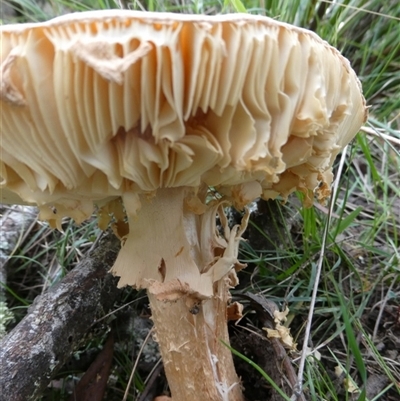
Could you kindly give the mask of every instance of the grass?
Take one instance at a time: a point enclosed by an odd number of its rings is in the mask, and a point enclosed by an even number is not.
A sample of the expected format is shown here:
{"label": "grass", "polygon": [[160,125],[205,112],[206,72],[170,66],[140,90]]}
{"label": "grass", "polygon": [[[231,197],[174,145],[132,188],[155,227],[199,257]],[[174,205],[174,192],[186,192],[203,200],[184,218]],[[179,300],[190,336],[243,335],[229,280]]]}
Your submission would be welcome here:
{"label": "grass", "polygon": [[[251,271],[241,273],[246,286],[237,291],[258,292],[290,308],[289,325],[302,350],[308,315],[311,309],[312,323],[306,344],[314,353],[302,359],[301,352],[293,358],[300,367],[304,360],[304,375],[300,373],[304,388],[313,400],[395,400],[400,398],[400,369],[398,349],[400,341],[400,60],[400,2],[393,0],[342,0],[337,2],[309,0],[199,1],[99,1],[51,0],[45,8],[35,0],[19,0],[11,3],[20,13],[12,19],[3,16],[3,23],[42,20],[67,12],[99,8],[125,8],[208,14],[243,11],[264,15],[311,29],[346,55],[359,75],[371,113],[365,127],[348,148],[341,161],[342,174],[338,178],[337,191],[331,208],[325,205],[309,209],[302,208],[300,198],[295,196],[286,205],[274,203],[273,230],[264,231],[255,220],[250,227],[264,247],[259,249],[246,242],[242,248],[242,258],[253,267]],[[7,288],[9,292],[8,305],[18,321],[36,296],[63,277],[80,259],[99,233],[94,220],[77,227],[66,221],[63,233],[54,232],[38,221],[11,260],[12,267]],[[134,361],[121,351],[116,354],[114,372],[115,379],[109,391],[119,397],[124,393]],[[135,378],[136,386],[131,387],[128,399],[134,400],[145,379],[136,373]],[[136,293],[127,290],[121,306],[136,301]],[[382,378],[375,392],[366,389],[378,377]],[[56,390],[45,399],[65,399]],[[335,366],[341,367],[339,377],[333,374]],[[92,340],[91,347],[97,347],[102,340]],[[315,280],[319,277],[317,290],[313,293]]]}

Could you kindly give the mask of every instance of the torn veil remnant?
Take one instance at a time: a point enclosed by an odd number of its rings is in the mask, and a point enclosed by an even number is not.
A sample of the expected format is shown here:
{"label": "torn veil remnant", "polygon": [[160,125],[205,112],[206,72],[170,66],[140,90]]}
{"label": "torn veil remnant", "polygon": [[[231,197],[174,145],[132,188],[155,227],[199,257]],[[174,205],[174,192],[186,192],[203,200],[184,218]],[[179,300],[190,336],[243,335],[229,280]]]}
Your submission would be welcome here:
{"label": "torn veil remnant", "polygon": [[[1,184],[2,202],[38,204],[43,219],[60,228],[63,216],[73,217],[78,223],[91,216],[95,204],[99,209],[99,224],[104,228],[114,216],[114,228],[124,244],[112,272],[120,277],[120,284],[147,289],[168,380],[174,400],[242,400],[241,390],[229,350],[219,340],[228,341],[226,321],[229,288],[237,284],[236,271],[243,267],[237,260],[238,246],[248,218],[247,212],[240,226],[228,227],[223,210],[229,203],[241,208],[259,196],[265,198],[286,197],[295,190],[303,191],[309,204],[315,190],[322,199],[329,195],[333,161],[342,148],[353,138],[367,115],[359,81],[346,59],[312,32],[262,17],[242,14],[215,17],[109,10],[66,15],[44,23],[1,26]],[[219,236],[215,224],[217,214],[222,222],[224,234]],[[219,194],[213,201],[209,195],[209,186]]]}

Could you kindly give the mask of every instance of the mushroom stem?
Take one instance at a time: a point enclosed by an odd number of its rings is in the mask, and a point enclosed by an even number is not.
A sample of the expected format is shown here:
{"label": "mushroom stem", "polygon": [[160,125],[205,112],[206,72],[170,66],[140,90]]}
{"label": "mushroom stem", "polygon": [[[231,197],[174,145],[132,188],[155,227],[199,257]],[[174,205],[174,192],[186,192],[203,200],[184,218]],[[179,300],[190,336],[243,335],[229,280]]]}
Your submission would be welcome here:
{"label": "mushroom stem", "polygon": [[243,400],[241,385],[235,371],[231,352],[221,341],[229,342],[226,307],[228,299],[228,284],[227,279],[222,279],[216,285],[215,297],[205,301],[198,307],[189,311],[184,299],[167,303],[159,300],[148,290],[153,319],[168,381],[173,401],[202,401],[206,400],[215,401],[238,401]]}
{"label": "mushroom stem", "polygon": [[[205,206],[205,194],[202,200],[189,189],[181,188],[159,189],[151,200],[142,195],[140,213],[129,217],[129,232],[112,271],[116,275],[121,277],[119,285],[129,285],[147,289],[157,336],[173,401],[239,401],[243,399],[240,381],[236,374],[231,352],[222,342],[229,343],[227,324],[227,306],[230,298],[229,289],[238,283],[235,268],[242,268],[237,259],[238,247],[242,232],[247,224],[248,214],[244,216],[243,223],[232,228],[228,226],[221,202],[217,200]],[[216,213],[220,216],[224,234],[220,235],[216,227]],[[129,211],[129,206],[124,198],[125,207]]]}

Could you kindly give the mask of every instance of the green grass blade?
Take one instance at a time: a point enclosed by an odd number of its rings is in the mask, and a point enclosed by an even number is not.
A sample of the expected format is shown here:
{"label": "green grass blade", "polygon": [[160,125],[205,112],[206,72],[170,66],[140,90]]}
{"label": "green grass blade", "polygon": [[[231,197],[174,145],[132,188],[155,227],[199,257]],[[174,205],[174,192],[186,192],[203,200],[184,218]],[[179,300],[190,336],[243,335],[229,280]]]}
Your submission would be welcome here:
{"label": "green grass blade", "polygon": [[344,298],[338,286],[336,286],[337,291],[338,299],[340,303],[340,307],[341,313],[345,328],[346,336],[348,344],[351,354],[354,358],[358,371],[364,385],[366,384],[367,378],[367,372],[365,364],[359,347],[357,343],[356,337],[351,323],[350,317],[348,313],[348,307],[345,302]]}

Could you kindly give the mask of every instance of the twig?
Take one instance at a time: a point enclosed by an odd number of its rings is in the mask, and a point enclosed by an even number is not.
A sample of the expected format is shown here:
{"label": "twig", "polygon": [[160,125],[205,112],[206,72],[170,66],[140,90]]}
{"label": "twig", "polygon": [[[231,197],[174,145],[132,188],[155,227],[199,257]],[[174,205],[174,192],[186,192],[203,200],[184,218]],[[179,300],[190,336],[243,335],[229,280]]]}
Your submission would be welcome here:
{"label": "twig", "polygon": [[364,126],[360,128],[360,130],[368,134],[372,135],[376,137],[381,138],[389,142],[391,142],[397,145],[400,145],[400,139],[393,136],[388,135],[383,133],[378,130],[375,130],[371,128]]}
{"label": "twig", "polygon": [[144,340],[139,351],[134,365],[128,382],[125,391],[124,396],[122,401],[126,401],[129,394],[129,389],[133,380],[134,374],[136,370],[141,355],[146,344],[149,339],[151,334],[152,334],[154,327],[152,327],[149,331]]}
{"label": "twig", "polygon": [[147,397],[152,395],[149,393],[154,389],[154,385],[157,378],[162,371],[163,370],[163,366],[161,358],[156,362],[156,363],[146,379],[144,383],[145,387],[144,391],[140,394],[140,396],[137,401],[146,401]]}

